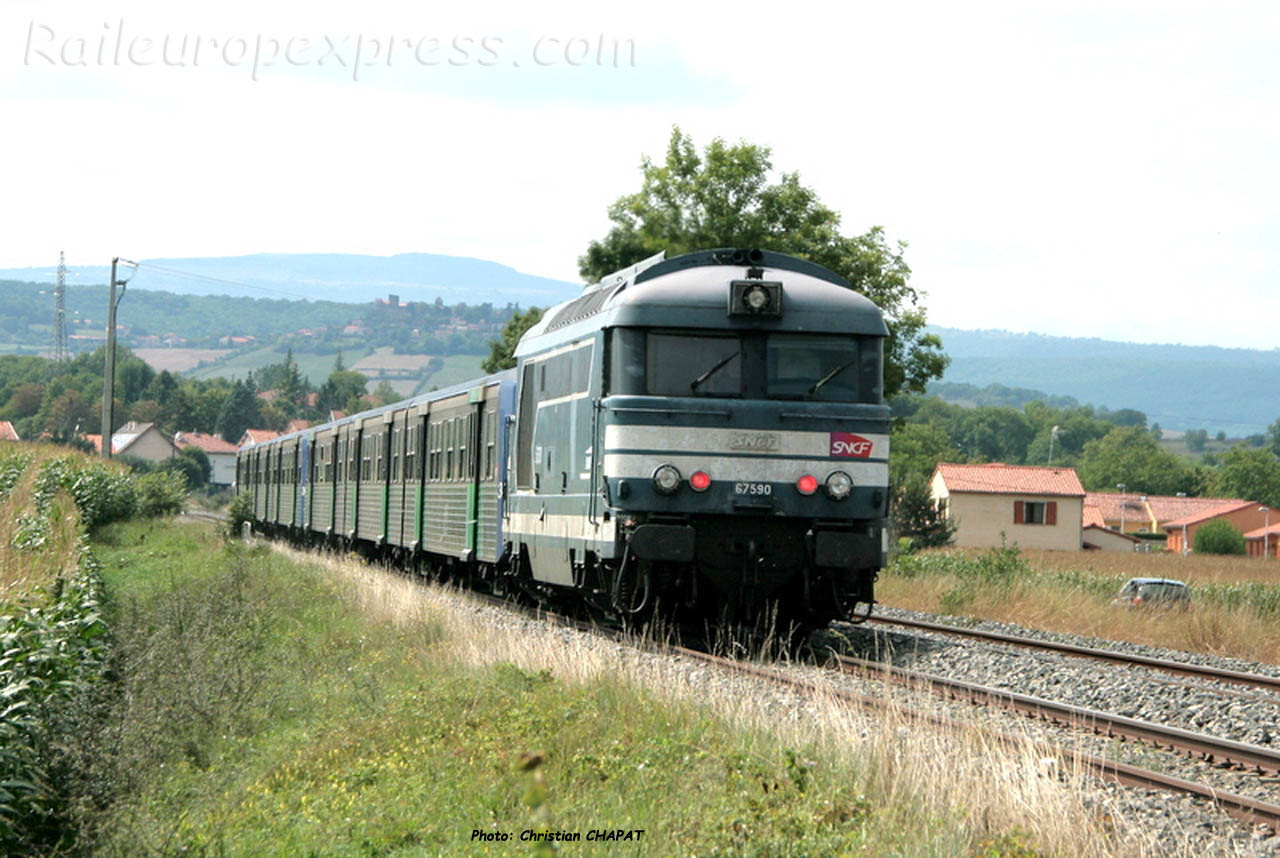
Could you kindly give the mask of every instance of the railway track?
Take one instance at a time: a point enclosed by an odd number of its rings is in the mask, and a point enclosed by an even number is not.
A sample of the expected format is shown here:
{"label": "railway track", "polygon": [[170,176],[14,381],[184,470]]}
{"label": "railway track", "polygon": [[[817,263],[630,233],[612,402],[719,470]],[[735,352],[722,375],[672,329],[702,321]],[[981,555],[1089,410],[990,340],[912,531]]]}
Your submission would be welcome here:
{"label": "railway track", "polygon": [[903,618],[872,617],[870,622],[880,625],[890,625],[1033,649],[1129,666],[1141,666],[1177,675],[1224,682],[1272,691],[1280,692],[1280,678],[1181,662],[1076,645],[1035,639],[1014,635]]}
{"label": "railway track", "polygon": [[836,655],[835,660],[841,669],[852,673],[877,675],[899,684],[923,687],[949,698],[966,700],[978,704],[993,705],[1075,730],[1128,740],[1142,741],[1157,747],[1200,759],[1211,764],[1271,775],[1280,774],[1280,751],[1096,710],[967,682],[890,666],[877,662]]}
{"label": "railway track", "polygon": [[[1220,765],[1248,769],[1262,773],[1280,773],[1280,752],[1182,730],[967,683],[933,677],[876,663],[836,656],[840,669],[889,679],[916,687],[925,685],[936,692],[977,703],[1001,705],[1069,729],[1141,741]],[[1264,824],[1280,831],[1280,806],[1158,771],[1089,754],[1073,753],[1072,758],[1095,776],[1127,786],[1190,795],[1210,802],[1227,814],[1251,824]],[[884,712],[892,705],[883,696],[875,697],[815,682],[769,666],[729,658],[686,647],[654,643],[653,649],[706,664],[728,672],[763,680],[808,695],[825,694],[863,711]],[[608,634],[615,632],[568,617],[537,609],[527,609],[496,597],[479,594],[487,603],[529,611],[539,617],[583,631]],[[955,732],[976,729],[971,725],[934,713],[912,710],[907,714],[920,722]],[[1023,740],[986,728],[980,728],[998,742],[1011,745]],[[1046,756],[1057,753],[1057,749],[1045,747]],[[905,711],[899,702],[892,706],[900,713]]]}

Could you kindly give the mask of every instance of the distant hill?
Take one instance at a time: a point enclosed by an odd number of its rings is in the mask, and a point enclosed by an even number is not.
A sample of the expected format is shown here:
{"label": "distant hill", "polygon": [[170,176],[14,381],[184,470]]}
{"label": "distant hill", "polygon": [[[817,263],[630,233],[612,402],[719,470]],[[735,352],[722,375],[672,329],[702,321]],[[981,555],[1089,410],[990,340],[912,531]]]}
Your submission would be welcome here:
{"label": "distant hill", "polygon": [[[182,295],[227,295],[235,297],[300,299],[362,304],[395,293],[404,301],[434,301],[438,296],[446,303],[546,306],[575,297],[583,288],[579,284],[522,273],[506,265],[479,259],[422,253],[411,253],[388,256],[345,254],[261,254],[231,257],[142,260],[142,266],[129,282],[129,288],[164,291]],[[0,269],[0,279],[50,284],[57,279],[54,266],[39,268]],[[74,266],[69,269],[69,284],[106,284],[110,266]]]}
{"label": "distant hill", "polygon": [[1029,388],[1112,409],[1133,408],[1147,413],[1149,420],[1169,429],[1207,428],[1212,434],[1220,430],[1236,438],[1260,432],[1280,417],[1280,349],[1268,351],[1198,346],[1137,344],[1091,339],[1058,337],[993,330],[969,331],[945,328],[930,328],[939,335],[952,362],[941,382],[985,387],[992,384]]}

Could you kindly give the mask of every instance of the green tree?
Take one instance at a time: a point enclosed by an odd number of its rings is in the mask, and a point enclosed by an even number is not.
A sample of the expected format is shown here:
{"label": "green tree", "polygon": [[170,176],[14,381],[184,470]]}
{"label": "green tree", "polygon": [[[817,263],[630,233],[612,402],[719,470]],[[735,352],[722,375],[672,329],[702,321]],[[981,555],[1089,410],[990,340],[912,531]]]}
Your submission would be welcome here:
{"label": "green tree", "polygon": [[1193,541],[1195,554],[1242,555],[1246,553],[1245,542],[1242,532],[1225,519],[1216,519],[1203,524],[1196,529]]}
{"label": "green tree", "polygon": [[359,411],[361,398],[367,393],[367,378],[362,374],[352,370],[335,370],[321,387],[318,398],[318,408],[323,412],[338,409],[350,412]]}
{"label": "green tree", "polygon": [[[1274,423],[1269,426],[1266,432],[1267,446],[1274,456],[1280,457],[1280,419],[1277,419]],[[1225,433],[1218,434],[1224,437],[1218,440],[1225,438]]]}
{"label": "green tree", "polygon": [[692,139],[677,127],[672,132],[664,164],[643,158],[641,190],[618,198],[607,211],[614,225],[604,239],[591,242],[579,262],[580,273],[590,283],[663,250],[672,255],[715,247],[763,248],[790,254],[821,264],[839,274],[886,312],[890,333],[885,350],[885,395],[891,396],[903,390],[923,393],[927,382],[940,377],[948,362],[937,336],[925,332],[926,316],[920,293],[909,284],[910,271],[903,256],[905,242],[891,246],[878,225],[860,236],[841,235],[839,214],[821,203],[815,191],[801,184],[798,173],[785,173],[770,184],[770,149],[743,142],[732,146],[717,137],[699,155]]}
{"label": "green tree", "polygon": [[388,382],[384,379],[381,380],[372,393],[376,405],[381,406],[391,404],[405,398],[397,392]]}
{"label": "green tree", "polygon": [[1204,429],[1191,429],[1184,432],[1184,440],[1189,451],[1194,452],[1203,452],[1208,440],[1208,432]]}
{"label": "green tree", "polygon": [[480,365],[486,373],[495,373],[505,369],[513,368],[516,364],[514,353],[521,337],[542,318],[544,310],[535,306],[522,313],[517,311],[503,328],[499,339],[490,342],[490,356]]}
{"label": "green tree", "polygon": [[47,413],[45,428],[56,441],[66,442],[79,433],[89,432],[100,424],[101,417],[95,414],[95,404],[78,391],[72,389],[66,391],[51,403]]}
{"label": "green tree", "polygon": [[231,443],[237,443],[248,428],[261,428],[263,419],[260,402],[249,385],[238,380],[223,401],[217,417],[216,430],[223,438]]}
{"label": "green tree", "polygon": [[1251,448],[1238,443],[1223,454],[1213,484],[1215,494],[1257,502],[1275,508],[1280,508],[1280,461],[1269,450]]}
{"label": "green tree", "polygon": [[939,508],[933,499],[927,479],[912,475],[905,483],[894,488],[890,514],[892,532],[897,537],[910,539],[910,549],[946,546],[952,541],[957,525],[949,521]]}
{"label": "green tree", "polygon": [[927,483],[938,462],[962,462],[964,458],[955,448],[946,432],[938,425],[922,423],[906,423],[894,429],[891,434],[890,483],[894,486],[904,486],[914,479]]}
{"label": "green tree", "polygon": [[1195,493],[1198,486],[1196,474],[1181,458],[1163,450],[1147,430],[1139,426],[1115,427],[1104,438],[1086,443],[1078,472],[1084,487],[1092,491],[1111,491],[1118,484],[1124,483],[1129,494],[1173,495],[1179,492]]}
{"label": "green tree", "polygon": [[982,407],[974,409],[964,409],[948,429],[953,444],[970,459],[980,461],[997,461],[1013,464],[1023,463],[1034,434],[1031,424],[1022,412],[1006,407]]}

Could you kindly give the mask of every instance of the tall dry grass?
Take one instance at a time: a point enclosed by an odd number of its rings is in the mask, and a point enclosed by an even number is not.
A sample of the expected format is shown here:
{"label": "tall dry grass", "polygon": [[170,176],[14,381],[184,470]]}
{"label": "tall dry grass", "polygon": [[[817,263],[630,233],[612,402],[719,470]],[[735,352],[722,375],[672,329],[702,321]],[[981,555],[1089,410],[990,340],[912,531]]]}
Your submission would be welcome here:
{"label": "tall dry grass", "polygon": [[[1223,604],[1215,601],[1213,591],[1234,584],[1280,586],[1280,580],[1270,579],[1265,561],[1242,558],[1041,551],[1027,551],[1020,554],[1029,574],[1014,574],[1001,586],[988,586],[988,582],[967,580],[948,573],[913,575],[883,574],[877,586],[877,598],[884,604],[907,609],[1016,624],[1039,629],[1218,655],[1280,665],[1280,626],[1273,615],[1251,603]],[[1114,606],[1111,602],[1122,581],[1129,577],[1172,577],[1191,583],[1194,603],[1190,609],[1157,609],[1135,610]],[[929,554],[938,557],[977,558],[981,552],[947,549]]]}
{"label": "tall dry grass", "polygon": [[351,559],[321,558],[281,549],[298,560],[319,563],[356,606],[378,620],[406,627],[429,624],[439,635],[439,649],[466,666],[510,663],[532,672],[547,670],[562,681],[585,683],[604,681],[623,683],[679,705],[694,706],[747,733],[795,747],[816,747],[827,764],[843,766],[886,817],[881,822],[910,832],[904,854],[918,854],[931,836],[938,839],[923,854],[945,854],[994,832],[1025,831],[1047,853],[1070,858],[1153,854],[1153,835],[1126,824],[1126,814],[1087,791],[1081,771],[1067,755],[1048,755],[1026,734],[1012,746],[996,742],[977,728],[948,731],[919,723],[900,706],[886,714],[868,715],[832,697],[794,698],[780,708],[776,694],[762,694],[754,681],[708,675],[623,645],[600,642],[587,646],[569,639],[562,631],[534,622],[495,622],[470,599],[446,588],[418,584]]}
{"label": "tall dry grass", "polygon": [[0,502],[0,601],[5,601],[36,587],[48,587],[61,575],[75,568],[79,561],[80,518],[74,501],[64,491],[57,494],[50,509],[48,538],[44,547],[38,551],[24,549],[15,544],[15,539],[23,528],[24,518],[33,514],[33,496],[36,479],[42,464],[50,459],[69,454],[66,448],[49,445],[0,442],[0,463],[20,457],[27,462],[13,488]]}
{"label": "tall dry grass", "polygon": [[1195,583],[1214,583],[1223,584],[1250,582],[1280,586],[1280,559],[1265,560],[1257,558],[1195,554],[1182,555],[1169,552],[1136,553],[1095,551],[1077,552],[1039,550],[1026,550],[1021,552],[1033,568],[1051,570],[1076,570],[1092,574],[1132,577],[1160,577],[1177,579]]}

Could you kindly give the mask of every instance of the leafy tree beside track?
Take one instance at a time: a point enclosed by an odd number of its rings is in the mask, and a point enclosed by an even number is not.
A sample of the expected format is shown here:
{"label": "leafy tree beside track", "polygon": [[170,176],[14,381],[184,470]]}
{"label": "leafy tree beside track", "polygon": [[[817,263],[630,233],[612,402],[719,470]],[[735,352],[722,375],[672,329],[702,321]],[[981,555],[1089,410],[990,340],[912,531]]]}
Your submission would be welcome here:
{"label": "leafy tree beside track", "polygon": [[923,393],[927,382],[940,377],[948,362],[938,336],[925,333],[926,314],[921,295],[909,282],[910,270],[904,258],[905,243],[890,244],[880,226],[854,237],[840,234],[840,215],[822,203],[814,190],[801,184],[798,173],[785,173],[771,183],[770,149],[745,142],[733,146],[715,138],[699,155],[691,137],[675,127],[662,165],[643,158],[641,190],[619,198],[608,210],[614,226],[602,240],[592,241],[579,261],[580,274],[590,283],[663,250],[670,256],[701,249],[721,247],[759,248],[787,253],[819,263],[841,275],[886,312],[891,335],[886,345],[886,396],[907,391]]}

